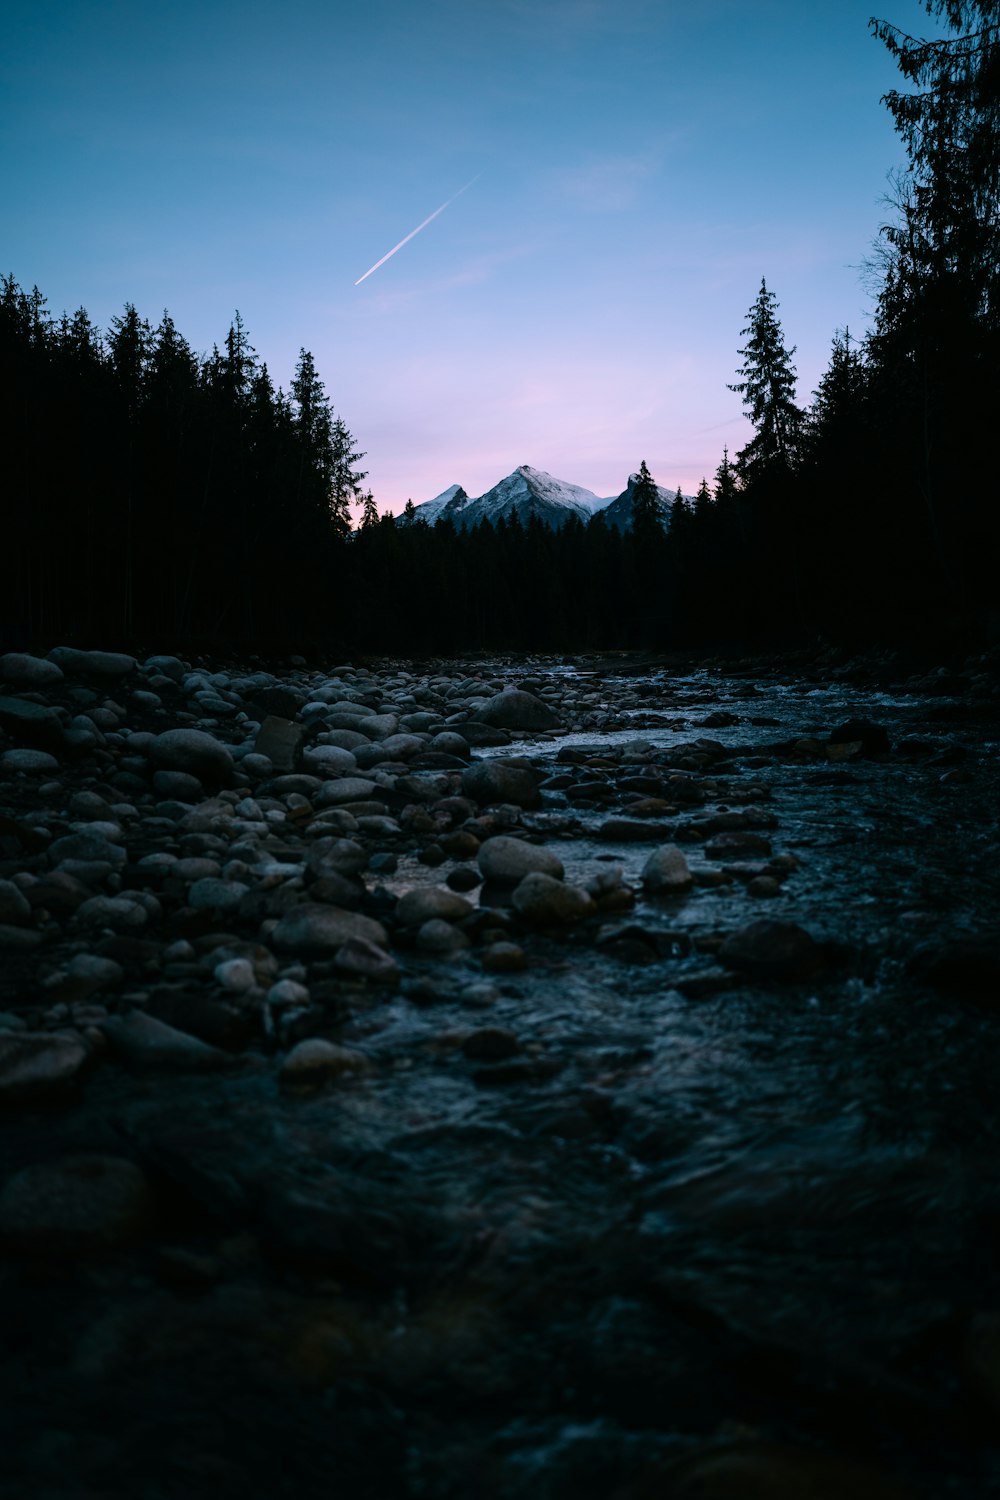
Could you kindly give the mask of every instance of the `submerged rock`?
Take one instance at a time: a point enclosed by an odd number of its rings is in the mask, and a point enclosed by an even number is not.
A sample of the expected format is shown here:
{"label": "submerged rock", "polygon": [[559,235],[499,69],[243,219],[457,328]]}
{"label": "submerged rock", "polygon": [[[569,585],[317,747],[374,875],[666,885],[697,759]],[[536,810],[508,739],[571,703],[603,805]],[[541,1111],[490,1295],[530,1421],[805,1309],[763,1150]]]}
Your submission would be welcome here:
{"label": "submerged rock", "polygon": [[811,977],[823,968],[823,951],[806,930],[794,923],[772,920],[759,920],[727,936],[719,949],[718,957],[723,964],[756,979],[802,980]]}

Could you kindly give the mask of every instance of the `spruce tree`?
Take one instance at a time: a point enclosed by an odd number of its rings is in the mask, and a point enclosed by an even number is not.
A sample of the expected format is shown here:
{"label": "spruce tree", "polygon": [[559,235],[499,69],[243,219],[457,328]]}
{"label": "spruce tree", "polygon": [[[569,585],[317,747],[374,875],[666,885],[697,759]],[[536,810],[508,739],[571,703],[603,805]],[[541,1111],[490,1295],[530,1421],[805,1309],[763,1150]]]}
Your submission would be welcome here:
{"label": "spruce tree", "polygon": [[788,471],[793,465],[802,415],[794,400],[796,371],[790,360],[796,349],[786,349],[777,312],[778,302],[762,277],[760,291],[748,314],[748,323],[741,333],[747,342],[738,350],[744,361],[737,372],[742,378],[728,387],[742,395],[745,410],[756,429],[755,437],[737,455],[737,470],[746,483],[750,483],[776,470]]}

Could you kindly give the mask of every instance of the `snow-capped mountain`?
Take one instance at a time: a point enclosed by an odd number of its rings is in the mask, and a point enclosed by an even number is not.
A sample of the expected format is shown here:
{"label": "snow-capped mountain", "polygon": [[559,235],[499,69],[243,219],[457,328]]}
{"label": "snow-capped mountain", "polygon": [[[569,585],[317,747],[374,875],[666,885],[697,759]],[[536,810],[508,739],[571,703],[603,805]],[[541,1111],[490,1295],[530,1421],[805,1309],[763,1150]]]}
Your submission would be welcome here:
{"label": "snow-capped mountain", "polygon": [[502,516],[508,520],[514,514],[524,524],[534,515],[549,526],[560,528],[573,515],[585,523],[594,512],[603,508],[608,502],[587,489],[561,480],[525,464],[500,481],[483,495],[471,500],[460,486],[453,486],[434,499],[415,507],[415,517],[431,524],[447,516],[462,528],[473,527],[484,519],[494,522]]}
{"label": "snow-capped mountain", "polygon": [[[515,514],[524,525],[533,517],[558,530],[574,515],[585,524],[596,512],[603,512],[610,525],[623,532],[631,526],[634,492],[639,474],[632,474],[624,491],[618,496],[601,497],[580,486],[563,481],[525,464],[520,466],[481,496],[471,499],[460,485],[453,485],[434,498],[414,507],[414,518],[432,525],[443,519],[451,519],[460,530],[473,527],[485,519],[495,523],[501,516],[508,520]],[[657,487],[665,525],[669,524],[669,509],[674,497],[673,491]]]}
{"label": "snow-capped mountain", "polygon": [[[631,528],[633,520],[635,490],[639,481],[639,473],[634,473],[629,476],[627,487],[621,494],[606,502],[603,508],[604,517],[607,524],[624,533]],[[675,492],[658,485],[657,490],[658,503],[664,528],[669,526],[670,508],[675,497]],[[693,497],[682,497],[690,503]]]}
{"label": "snow-capped mountain", "polygon": [[470,497],[461,485],[453,484],[436,497],[415,507],[417,517],[432,525],[446,515],[456,519],[458,515],[470,502]]}

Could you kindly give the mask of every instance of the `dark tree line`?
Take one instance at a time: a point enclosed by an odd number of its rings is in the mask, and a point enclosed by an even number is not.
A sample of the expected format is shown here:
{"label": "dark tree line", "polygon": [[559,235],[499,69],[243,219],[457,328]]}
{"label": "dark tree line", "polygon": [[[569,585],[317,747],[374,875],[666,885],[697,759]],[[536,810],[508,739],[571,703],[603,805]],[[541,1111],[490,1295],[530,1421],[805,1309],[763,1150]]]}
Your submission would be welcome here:
{"label": "dark tree line", "polygon": [[795,371],[772,291],[763,280],[743,331],[736,381],[755,436],[685,503],[678,490],[666,533],[659,518],[655,480],[641,464],[632,529],[623,537],[598,515],[558,531],[510,520],[468,531],[379,514],[350,431],[331,409],[311,356],[303,350],[288,394],[276,389],[237,315],[221,349],[197,359],[167,314],[155,330],[129,304],[103,336],[83,311],[53,320],[38,292],[25,293],[9,277],[0,291],[0,412],[7,496],[0,575],[4,643],[67,640],[177,645],[193,640],[266,650],[313,645],[376,652],[560,649],[828,640],[955,643],[994,637],[1000,629],[1000,513],[990,444],[1000,403],[1000,3],[996,0],[925,0],[925,9],[945,23],[945,38],[928,43],[873,21],[911,88],[886,98],[908,153],[893,220],[884,230],[872,270],[877,306],[873,329],[859,342],[840,330],[811,404],[797,405]]}
{"label": "dark tree line", "polygon": [[352,435],[331,409],[310,353],[302,350],[288,394],[275,389],[266,366],[259,362],[238,312],[221,348],[198,359],[167,313],[155,329],[129,304],[103,335],[84,311],[52,319],[38,290],[26,293],[8,276],[0,286],[0,365],[5,513],[0,572],[0,622],[4,642],[229,640],[246,643],[321,633],[329,615],[328,598],[363,477]]}

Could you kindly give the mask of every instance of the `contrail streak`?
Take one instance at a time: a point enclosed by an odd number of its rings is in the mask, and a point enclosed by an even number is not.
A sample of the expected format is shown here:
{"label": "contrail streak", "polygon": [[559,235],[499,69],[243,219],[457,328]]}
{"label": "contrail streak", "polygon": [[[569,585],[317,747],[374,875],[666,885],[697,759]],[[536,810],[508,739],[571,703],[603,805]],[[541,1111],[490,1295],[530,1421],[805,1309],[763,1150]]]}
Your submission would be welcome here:
{"label": "contrail streak", "polygon": [[358,285],[377,270],[437,217],[476,181],[481,173],[477,175],[461,188],[448,200],[432,213],[361,276],[353,285]]}

